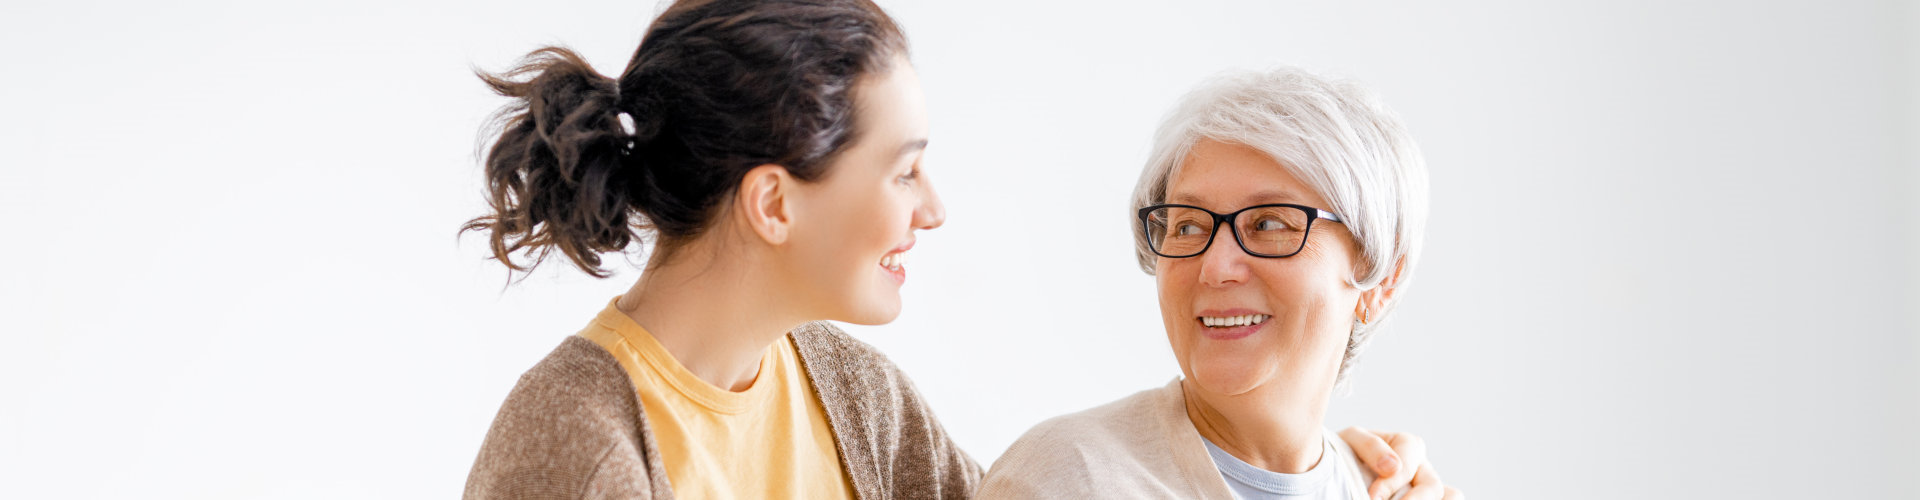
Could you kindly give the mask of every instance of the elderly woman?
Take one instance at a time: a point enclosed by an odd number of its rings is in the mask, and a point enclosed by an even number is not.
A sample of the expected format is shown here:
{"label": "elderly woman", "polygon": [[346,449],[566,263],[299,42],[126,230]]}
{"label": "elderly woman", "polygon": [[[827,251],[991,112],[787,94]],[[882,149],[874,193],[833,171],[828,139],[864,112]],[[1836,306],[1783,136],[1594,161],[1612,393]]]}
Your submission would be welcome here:
{"label": "elderly woman", "polygon": [[[1164,327],[1183,377],[1103,406],[1047,420],[1025,434],[996,461],[978,494],[980,498],[1130,497],[1228,499],[1304,498],[1356,500],[1384,495],[1384,488],[1368,493],[1373,473],[1359,466],[1349,445],[1322,426],[1331,391],[1346,381],[1356,358],[1396,304],[1418,255],[1425,219],[1427,180],[1421,155],[1396,116],[1359,85],[1328,80],[1295,68],[1224,76],[1188,94],[1162,127],[1133,197],[1136,250],[1143,271],[1156,277]],[[1431,469],[1422,465],[1417,474],[1433,480]],[[1449,487],[1444,498],[1462,497]]]}

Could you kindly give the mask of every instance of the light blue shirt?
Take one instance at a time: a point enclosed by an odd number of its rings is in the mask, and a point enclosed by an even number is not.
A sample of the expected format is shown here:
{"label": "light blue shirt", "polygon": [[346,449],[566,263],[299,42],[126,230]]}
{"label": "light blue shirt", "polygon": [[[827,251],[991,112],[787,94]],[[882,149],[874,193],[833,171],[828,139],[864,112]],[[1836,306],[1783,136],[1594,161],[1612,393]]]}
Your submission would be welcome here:
{"label": "light blue shirt", "polygon": [[1233,456],[1202,436],[1202,440],[1210,456],[1236,498],[1244,500],[1368,500],[1363,498],[1350,498],[1345,483],[1349,481],[1335,464],[1338,452],[1323,438],[1322,456],[1310,470],[1297,474],[1278,473],[1253,466]]}

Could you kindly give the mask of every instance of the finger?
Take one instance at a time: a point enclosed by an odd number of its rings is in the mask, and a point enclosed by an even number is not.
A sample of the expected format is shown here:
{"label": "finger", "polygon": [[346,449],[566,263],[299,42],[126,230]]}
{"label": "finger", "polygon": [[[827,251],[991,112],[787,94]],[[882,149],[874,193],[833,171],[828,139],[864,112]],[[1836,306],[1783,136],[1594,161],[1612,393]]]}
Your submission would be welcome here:
{"label": "finger", "polygon": [[1410,489],[1402,498],[1402,500],[1444,500],[1446,489],[1439,476],[1433,469],[1430,464],[1422,464],[1418,468]]}
{"label": "finger", "polygon": [[1445,494],[1442,500],[1465,500],[1464,493],[1453,487],[1449,486],[1445,488]]}
{"label": "finger", "polygon": [[1347,428],[1338,433],[1355,453],[1358,459],[1374,471],[1376,476],[1388,476],[1397,472],[1400,466],[1400,459],[1387,442],[1372,432],[1356,426]]}
{"label": "finger", "polygon": [[1411,476],[1419,466],[1428,465],[1428,460],[1424,440],[1414,434],[1401,432],[1383,432],[1379,434],[1393,448],[1404,464],[1398,472]]}
{"label": "finger", "polygon": [[[1378,498],[1384,498],[1392,492],[1404,489],[1411,485],[1420,467],[1427,465],[1427,460],[1424,440],[1410,433],[1394,432],[1379,432],[1375,433],[1390,446],[1400,461],[1400,467],[1391,473],[1379,475],[1369,490],[1372,495]],[[1437,494],[1428,500],[1438,500]]]}

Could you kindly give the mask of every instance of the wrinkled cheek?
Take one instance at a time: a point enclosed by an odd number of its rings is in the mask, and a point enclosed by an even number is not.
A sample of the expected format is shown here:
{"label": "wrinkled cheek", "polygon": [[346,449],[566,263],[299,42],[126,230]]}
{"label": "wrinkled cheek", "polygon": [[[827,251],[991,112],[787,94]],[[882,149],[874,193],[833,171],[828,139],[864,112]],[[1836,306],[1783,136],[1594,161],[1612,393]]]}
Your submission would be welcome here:
{"label": "wrinkled cheek", "polygon": [[1336,371],[1340,360],[1344,354],[1350,330],[1339,307],[1337,297],[1315,296],[1304,303],[1297,323],[1287,326],[1295,333],[1290,340],[1289,349],[1295,351],[1294,358],[1300,363],[1294,370],[1301,375]]}
{"label": "wrinkled cheek", "polygon": [[1191,354],[1192,346],[1190,342],[1191,338],[1191,334],[1182,333],[1175,329],[1169,328],[1167,332],[1167,339],[1171,349],[1178,363],[1184,371],[1190,370],[1189,362],[1189,355]]}
{"label": "wrinkled cheek", "polygon": [[1343,351],[1351,330],[1352,311],[1358,297],[1344,294],[1329,294],[1317,298],[1318,306],[1315,310],[1313,325],[1320,334],[1319,336],[1322,343],[1338,346]]}
{"label": "wrinkled cheek", "polygon": [[1178,308],[1171,308],[1166,301],[1162,301],[1162,315],[1165,337],[1176,360],[1184,373],[1191,373],[1190,357],[1194,348],[1194,342],[1199,333],[1184,323],[1186,319]]}

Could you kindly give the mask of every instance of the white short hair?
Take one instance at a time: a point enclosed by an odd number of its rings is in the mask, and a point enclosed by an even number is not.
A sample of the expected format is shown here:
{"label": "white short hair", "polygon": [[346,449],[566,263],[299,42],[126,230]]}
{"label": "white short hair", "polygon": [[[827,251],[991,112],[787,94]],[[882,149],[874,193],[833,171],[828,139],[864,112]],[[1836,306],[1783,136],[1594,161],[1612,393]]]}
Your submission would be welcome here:
{"label": "white short hair", "polygon": [[[1420,250],[1427,209],[1427,174],[1422,156],[1397,115],[1357,82],[1328,79],[1298,68],[1284,67],[1267,71],[1237,71],[1215,77],[1183,97],[1158,130],[1150,157],[1135,189],[1129,214],[1139,266],[1151,276],[1157,257],[1150,249],[1136,213],[1140,208],[1165,202],[1168,184],[1194,145],[1202,139],[1251,147],[1270,157],[1331,204],[1324,208],[1340,215],[1358,244],[1360,256],[1349,284],[1363,290],[1377,286],[1404,260],[1398,291],[1404,289]],[[1355,322],[1337,378],[1343,386],[1354,360],[1398,300],[1370,313],[1371,324]]]}

